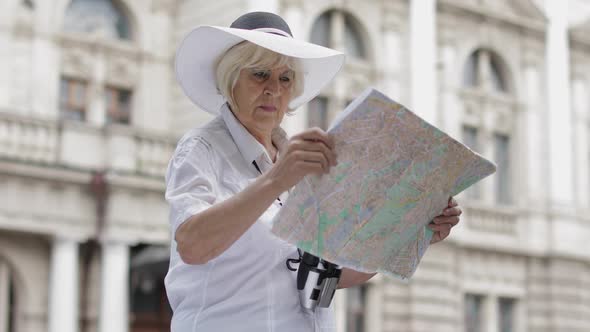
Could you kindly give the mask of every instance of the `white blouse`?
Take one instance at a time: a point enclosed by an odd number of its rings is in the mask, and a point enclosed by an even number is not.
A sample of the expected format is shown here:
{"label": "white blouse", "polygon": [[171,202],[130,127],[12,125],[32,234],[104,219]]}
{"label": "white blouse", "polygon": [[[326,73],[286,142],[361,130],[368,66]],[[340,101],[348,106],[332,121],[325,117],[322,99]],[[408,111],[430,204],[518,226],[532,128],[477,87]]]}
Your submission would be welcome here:
{"label": "white blouse", "polygon": [[[304,309],[300,304],[296,282],[297,273],[287,269],[286,259],[299,257],[295,247],[273,236],[270,231],[273,217],[289,194],[284,192],[246,232],[229,248],[219,256],[202,265],[191,265],[183,263],[177,251],[174,237],[177,227],[191,216],[241,191],[260,174],[253,164],[254,160],[263,173],[272,167],[272,162],[263,146],[247,131],[225,105],[220,115],[202,127],[191,130],[180,140],[170,162],[166,176],[166,199],[170,205],[170,219],[172,235],[169,271],[165,280],[166,289],[173,312],[171,328],[172,332],[203,331],[270,331],[283,332],[336,331],[332,308],[317,308],[315,313]],[[273,136],[273,142],[280,150],[287,137],[283,130]]]}

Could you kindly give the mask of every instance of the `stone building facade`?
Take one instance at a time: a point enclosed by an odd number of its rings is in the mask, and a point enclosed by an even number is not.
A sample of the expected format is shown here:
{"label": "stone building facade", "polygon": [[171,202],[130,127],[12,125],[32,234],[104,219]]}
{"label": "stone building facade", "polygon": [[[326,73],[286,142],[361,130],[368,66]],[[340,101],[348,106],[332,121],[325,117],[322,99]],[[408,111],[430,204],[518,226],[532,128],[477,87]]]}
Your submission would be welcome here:
{"label": "stone building facade", "polygon": [[347,61],[338,78],[315,99],[284,121],[285,130],[292,134],[310,126],[326,127],[330,120],[367,86],[375,86],[499,165],[497,174],[458,196],[465,214],[449,239],[429,249],[413,279],[406,283],[377,276],[364,286],[337,292],[336,303],[339,331],[506,331],[590,331],[590,84],[590,5],[581,0],[559,1],[553,0],[315,0],[0,0],[0,332],[72,331],[166,331],[170,317],[162,282],[167,268],[168,227],[163,175],[177,140],[186,130],[211,119],[189,102],[173,79],[174,50],[189,29],[200,24],[227,25],[245,11],[262,9],[279,13],[288,21],[295,36],[347,52]]}

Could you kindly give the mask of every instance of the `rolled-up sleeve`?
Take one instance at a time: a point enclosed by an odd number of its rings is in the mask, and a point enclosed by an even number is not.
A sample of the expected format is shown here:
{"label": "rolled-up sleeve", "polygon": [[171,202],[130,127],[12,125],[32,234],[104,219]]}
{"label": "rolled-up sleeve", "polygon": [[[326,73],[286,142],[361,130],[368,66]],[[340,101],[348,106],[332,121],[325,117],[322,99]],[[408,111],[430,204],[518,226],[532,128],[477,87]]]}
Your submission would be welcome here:
{"label": "rolled-up sleeve", "polygon": [[182,139],[178,144],[176,150],[169,163],[166,175],[166,190],[165,197],[170,206],[170,223],[173,239],[179,226],[190,217],[210,207],[216,200],[217,182],[217,178],[211,146],[204,138],[198,136]]}

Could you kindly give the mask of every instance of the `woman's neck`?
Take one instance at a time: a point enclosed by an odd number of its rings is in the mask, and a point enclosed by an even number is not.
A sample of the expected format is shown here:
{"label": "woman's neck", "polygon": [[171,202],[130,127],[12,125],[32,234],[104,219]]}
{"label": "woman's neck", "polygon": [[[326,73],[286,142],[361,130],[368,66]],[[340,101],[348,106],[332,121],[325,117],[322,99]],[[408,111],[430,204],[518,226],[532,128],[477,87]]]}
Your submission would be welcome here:
{"label": "woman's neck", "polygon": [[274,163],[276,159],[277,149],[274,145],[272,141],[271,134],[271,132],[259,132],[248,129],[247,129],[258,142],[261,143],[267,152],[272,162]]}

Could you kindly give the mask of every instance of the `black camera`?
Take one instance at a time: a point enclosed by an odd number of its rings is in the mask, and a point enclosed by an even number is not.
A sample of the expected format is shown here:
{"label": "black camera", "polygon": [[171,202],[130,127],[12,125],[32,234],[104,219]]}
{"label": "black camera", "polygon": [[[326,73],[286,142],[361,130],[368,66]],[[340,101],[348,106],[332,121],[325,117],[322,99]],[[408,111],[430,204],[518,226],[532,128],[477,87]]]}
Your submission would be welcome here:
{"label": "black camera", "polygon": [[299,291],[299,295],[301,304],[304,308],[314,311],[316,307],[329,307],[332,300],[341,275],[341,268],[337,265],[306,252],[305,251],[301,257],[301,261],[299,265],[297,277],[297,287]]}

